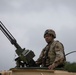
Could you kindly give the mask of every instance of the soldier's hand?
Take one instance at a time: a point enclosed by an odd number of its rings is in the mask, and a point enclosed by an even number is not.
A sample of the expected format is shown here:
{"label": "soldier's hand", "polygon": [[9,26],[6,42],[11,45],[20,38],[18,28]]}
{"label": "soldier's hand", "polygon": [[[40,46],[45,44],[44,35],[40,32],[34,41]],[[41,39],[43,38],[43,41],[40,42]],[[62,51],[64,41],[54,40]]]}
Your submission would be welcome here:
{"label": "soldier's hand", "polygon": [[56,67],[54,62],[53,64],[48,67],[48,68],[52,70]]}

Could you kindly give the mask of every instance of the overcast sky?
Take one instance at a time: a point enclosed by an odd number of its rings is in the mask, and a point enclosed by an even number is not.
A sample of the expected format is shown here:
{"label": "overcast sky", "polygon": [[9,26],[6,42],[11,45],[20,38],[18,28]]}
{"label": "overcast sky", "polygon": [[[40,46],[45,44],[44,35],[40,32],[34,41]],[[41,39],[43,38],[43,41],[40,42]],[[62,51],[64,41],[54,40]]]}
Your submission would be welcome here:
{"label": "overcast sky", "polygon": [[[34,61],[35,60],[38,58],[38,57],[41,51],[44,47],[46,44],[46,43],[43,37],[44,33],[45,30],[50,28],[54,30],[55,30],[57,37],[55,40],[58,40],[64,44],[65,49],[65,53],[67,53],[71,51],[75,51],[76,49],[76,0],[0,0],[0,20],[7,28],[16,39],[19,44],[22,48],[30,49],[30,50],[34,51],[35,55]],[[12,45],[2,32],[0,31],[0,63],[0,70],[7,70],[11,68],[15,67],[15,61],[14,61],[16,53],[15,52],[16,48]],[[66,57],[67,59],[67,61],[74,62],[76,62],[76,57],[75,59],[76,53],[72,53],[74,54],[71,54]]]}

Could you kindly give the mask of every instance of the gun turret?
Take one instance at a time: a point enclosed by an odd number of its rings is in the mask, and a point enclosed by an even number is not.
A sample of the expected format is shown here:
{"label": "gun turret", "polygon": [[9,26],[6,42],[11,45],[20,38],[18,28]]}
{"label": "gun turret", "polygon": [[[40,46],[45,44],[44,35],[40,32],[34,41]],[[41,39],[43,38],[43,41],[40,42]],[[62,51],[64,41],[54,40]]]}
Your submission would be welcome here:
{"label": "gun turret", "polygon": [[33,59],[33,58],[35,55],[33,51],[31,50],[25,50],[25,48],[22,49],[19,44],[18,44],[16,40],[8,30],[3,24],[0,20],[0,29],[8,39],[11,43],[13,45],[16,47],[16,50],[15,50],[18,56],[19,57],[14,60],[17,61],[17,59],[24,62],[26,65],[27,66],[28,65],[30,67],[35,67],[36,65],[34,60]]}

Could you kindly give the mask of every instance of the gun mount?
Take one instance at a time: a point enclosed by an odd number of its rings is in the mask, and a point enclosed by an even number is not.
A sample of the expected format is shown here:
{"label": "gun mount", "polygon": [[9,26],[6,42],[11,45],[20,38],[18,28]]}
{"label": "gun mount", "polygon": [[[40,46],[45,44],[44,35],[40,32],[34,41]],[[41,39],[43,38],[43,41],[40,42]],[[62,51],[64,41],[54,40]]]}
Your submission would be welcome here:
{"label": "gun mount", "polygon": [[[18,44],[16,40],[8,30],[3,24],[0,20],[0,29],[8,39],[11,43],[11,44],[15,46],[16,48],[15,52],[16,52],[18,56],[19,57],[15,59],[16,63],[18,60],[19,62],[22,61],[24,66],[24,63],[27,68],[27,66],[30,67],[35,67],[36,65],[35,60],[34,62],[33,58],[35,55],[33,51],[31,50],[25,50],[25,48],[22,49],[19,44]],[[19,66],[17,67],[20,67],[20,63]],[[24,67],[23,65],[22,67]]]}

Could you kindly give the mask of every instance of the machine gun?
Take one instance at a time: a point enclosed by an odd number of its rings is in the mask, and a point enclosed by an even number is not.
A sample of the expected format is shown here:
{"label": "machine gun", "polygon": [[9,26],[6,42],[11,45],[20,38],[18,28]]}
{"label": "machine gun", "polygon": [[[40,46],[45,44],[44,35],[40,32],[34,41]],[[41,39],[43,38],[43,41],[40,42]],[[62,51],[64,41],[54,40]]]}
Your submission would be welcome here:
{"label": "machine gun", "polygon": [[34,60],[33,59],[33,58],[35,55],[33,51],[31,50],[25,50],[25,48],[23,49],[21,48],[19,44],[18,44],[16,40],[8,30],[3,24],[0,20],[0,29],[8,39],[11,43],[11,44],[15,46],[16,48],[15,52],[16,52],[18,56],[19,57],[15,59],[16,63],[17,61],[21,62],[22,60],[23,64],[24,65],[25,64],[25,66],[24,66],[21,65],[20,63],[18,67],[22,66],[23,67],[25,67],[26,66],[27,67],[36,67],[37,66]]}

